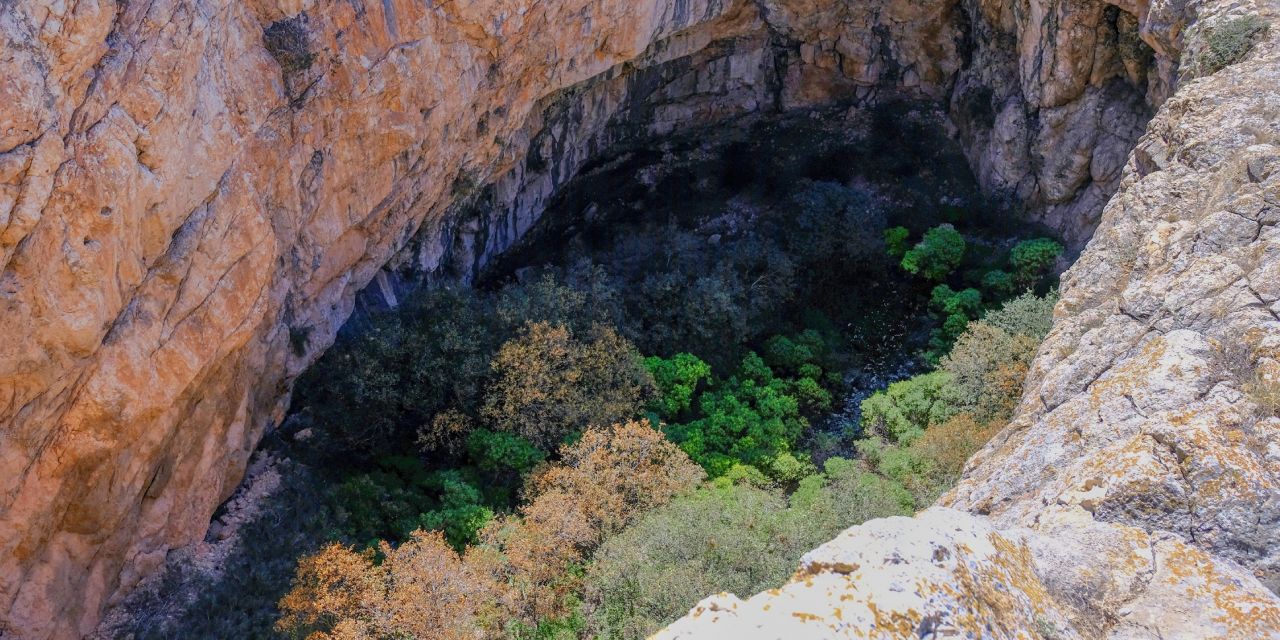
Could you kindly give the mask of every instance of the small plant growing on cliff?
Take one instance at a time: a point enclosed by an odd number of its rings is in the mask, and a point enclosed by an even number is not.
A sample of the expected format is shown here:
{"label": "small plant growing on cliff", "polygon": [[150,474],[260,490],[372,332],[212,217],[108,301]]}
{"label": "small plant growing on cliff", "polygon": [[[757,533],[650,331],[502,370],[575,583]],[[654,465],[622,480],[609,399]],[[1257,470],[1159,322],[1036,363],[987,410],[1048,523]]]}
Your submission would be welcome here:
{"label": "small plant growing on cliff", "polygon": [[1059,640],[1059,633],[1055,623],[1042,615],[1037,615],[1035,621],[1038,633],[1046,640]]}
{"label": "small plant growing on cliff", "polygon": [[932,280],[943,280],[958,266],[964,255],[965,249],[965,241],[959,232],[950,224],[943,224],[926,232],[922,241],[904,254],[901,265],[907,271],[913,274],[921,275]]}
{"label": "small plant growing on cliff", "polygon": [[308,17],[305,12],[291,18],[273,23],[263,30],[263,40],[265,48],[277,61],[286,75],[291,75],[310,69],[316,54],[310,51],[310,39],[308,29]]}
{"label": "small plant growing on cliff", "polygon": [[1201,76],[1210,75],[1230,65],[1241,61],[1253,47],[1260,36],[1268,31],[1270,23],[1255,15],[1245,15],[1218,22],[1211,26],[1206,37],[1207,48],[1197,59],[1197,75]]}
{"label": "small plant growing on cliff", "polygon": [[311,327],[289,327],[289,342],[291,350],[295,356],[301,357],[306,355],[309,344],[309,340],[312,329]]}

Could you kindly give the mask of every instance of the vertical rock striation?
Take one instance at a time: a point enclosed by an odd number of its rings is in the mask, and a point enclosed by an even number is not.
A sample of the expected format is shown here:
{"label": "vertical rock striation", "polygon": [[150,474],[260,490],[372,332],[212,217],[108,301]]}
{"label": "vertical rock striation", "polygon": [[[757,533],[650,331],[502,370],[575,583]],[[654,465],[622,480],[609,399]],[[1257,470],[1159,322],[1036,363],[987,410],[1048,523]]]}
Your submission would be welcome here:
{"label": "vertical rock striation", "polygon": [[1182,30],[1193,18],[1181,4],[1106,4],[1099,0],[918,2],[907,0],[617,0],[412,2],[408,0],[207,0],[9,0],[0,4],[0,463],[0,638],[72,638],[91,631],[103,607],[122,596],[172,548],[200,539],[217,504],[230,494],[263,430],[283,413],[293,378],[325,348],[351,310],[354,297],[390,260],[466,277],[514,241],[538,218],[549,196],[597,153],[618,141],[763,110],[865,104],[904,96],[946,104],[979,179],[993,194],[1025,203],[1029,212],[1080,245],[1089,236],[1152,107],[1165,101],[1174,84]]}

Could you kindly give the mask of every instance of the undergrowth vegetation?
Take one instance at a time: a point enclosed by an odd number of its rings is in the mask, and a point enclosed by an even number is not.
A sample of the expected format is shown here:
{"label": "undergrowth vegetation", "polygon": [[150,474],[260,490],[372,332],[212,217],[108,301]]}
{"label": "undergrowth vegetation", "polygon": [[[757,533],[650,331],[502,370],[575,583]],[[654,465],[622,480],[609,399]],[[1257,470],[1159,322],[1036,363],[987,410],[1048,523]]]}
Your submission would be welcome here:
{"label": "undergrowth vegetation", "polygon": [[[983,230],[973,206],[909,207],[857,182],[800,180],[784,193],[709,217],[651,216],[580,234],[545,262],[506,269],[472,289],[440,282],[411,292],[396,308],[353,321],[297,385],[293,412],[279,447],[314,471],[310,513],[288,547],[269,550],[293,572],[250,588],[272,601],[238,637],[626,639],[647,637],[712,592],[731,591],[743,596],[786,583],[802,554],[855,523],[924,509],[959,479],[965,463],[1014,413],[1031,360],[1052,323],[1054,269],[1064,248],[1051,238],[998,236]],[[876,387],[890,370],[919,374]],[[266,550],[246,536],[245,559]]]}
{"label": "undergrowth vegetation", "polygon": [[1220,20],[1209,25],[1205,40],[1205,48],[1195,60],[1196,74],[1200,76],[1210,75],[1230,65],[1241,61],[1252,50],[1259,38],[1269,30],[1270,23],[1257,15],[1247,14]]}

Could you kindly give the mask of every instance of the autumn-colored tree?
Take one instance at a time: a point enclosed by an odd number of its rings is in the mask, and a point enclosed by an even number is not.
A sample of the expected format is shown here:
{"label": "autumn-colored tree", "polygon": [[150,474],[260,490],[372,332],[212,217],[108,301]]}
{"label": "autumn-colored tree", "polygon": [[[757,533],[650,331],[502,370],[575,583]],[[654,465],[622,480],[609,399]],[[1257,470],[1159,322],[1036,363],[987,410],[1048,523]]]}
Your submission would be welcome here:
{"label": "autumn-colored tree", "polygon": [[969,413],[976,420],[983,423],[994,421],[1004,422],[1009,420],[1020,398],[1026,374],[1040,344],[1039,340],[1023,334],[1011,334],[1004,330],[980,321],[970,323],[965,333],[960,336],[950,354],[942,359],[940,369],[949,374],[952,388],[952,401],[956,411]]}
{"label": "autumn-colored tree", "polygon": [[929,428],[910,448],[912,453],[931,462],[932,481],[943,486],[949,486],[959,478],[968,459],[985,445],[1004,425],[1003,421],[995,420],[980,424],[968,413],[954,416],[943,422]]}
{"label": "autumn-colored tree", "polygon": [[395,637],[408,637],[450,640],[475,637],[474,618],[478,609],[489,599],[486,580],[478,580],[439,533],[418,531],[405,543],[394,549],[383,541],[380,551],[386,557],[381,564],[374,565],[371,553],[357,553],[341,544],[331,544],[316,554],[300,560],[293,588],[278,604],[285,614],[277,625],[281,631],[310,640],[372,640]]}
{"label": "autumn-colored tree", "polygon": [[632,345],[608,326],[595,324],[581,340],[568,328],[543,322],[528,324],[518,337],[505,343],[499,350],[492,364],[496,376],[485,397],[482,416],[499,430],[515,432],[548,450],[555,448],[566,436],[592,425],[607,424],[637,416],[644,402],[655,394],[654,381]]}
{"label": "autumn-colored tree", "polygon": [[336,543],[300,560],[292,591],[281,600],[280,630],[306,640],[369,640],[398,637],[441,639],[474,638],[479,628],[499,633],[507,621],[531,625],[542,619],[562,617],[570,613],[568,597],[580,591],[582,572],[575,571],[607,537],[617,534],[641,513],[670,502],[674,496],[694,489],[705,474],[685,453],[644,422],[629,422],[611,427],[589,429],[577,443],[561,448],[562,462],[544,466],[532,474],[526,491],[530,500],[517,514],[497,519],[480,532],[481,545],[468,548],[461,559],[440,533],[417,531],[396,549],[382,541],[383,563],[374,565],[372,552],[360,553]]}
{"label": "autumn-colored tree", "polygon": [[[518,515],[496,520],[481,532],[482,548],[468,553],[468,562],[486,567],[505,617],[530,625],[540,619],[561,617],[570,613],[565,599],[580,589],[580,577],[572,568],[582,564],[607,537],[618,533],[639,514],[669,502],[674,496],[693,489],[704,476],[702,469],[690,461],[685,453],[644,422],[629,422],[611,427],[589,429],[577,443],[561,448],[562,463],[533,472],[526,489],[531,500]],[[494,563],[492,553],[498,550],[502,561]]]}

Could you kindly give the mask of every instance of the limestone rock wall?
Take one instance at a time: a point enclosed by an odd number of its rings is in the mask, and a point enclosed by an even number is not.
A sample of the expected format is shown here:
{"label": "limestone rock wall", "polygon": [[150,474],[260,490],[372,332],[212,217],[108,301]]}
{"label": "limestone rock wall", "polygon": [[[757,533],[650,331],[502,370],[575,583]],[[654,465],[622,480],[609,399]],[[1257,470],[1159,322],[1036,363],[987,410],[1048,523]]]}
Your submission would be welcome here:
{"label": "limestone rock wall", "polygon": [[904,96],[947,103],[979,178],[993,193],[1025,202],[1029,211],[1080,244],[1087,238],[1152,105],[1172,87],[1183,8],[1084,1],[738,0],[466,0],[444,3],[403,0],[148,0],[11,0],[0,4],[0,609],[0,638],[72,638],[91,631],[103,607],[123,596],[172,549],[202,538],[216,505],[231,494],[262,431],[282,416],[292,381],[332,340],[360,291],[391,261],[466,276],[519,237],[539,216],[550,194],[601,149],[630,135],[656,133],[760,110],[860,104]]}
{"label": "limestone rock wall", "polygon": [[[744,600],[727,594],[710,597],[656,638],[728,637],[1013,638],[1201,639],[1280,638],[1280,318],[1280,34],[1273,31],[1243,62],[1204,78],[1183,77],[1129,157],[1097,231],[1078,261],[1064,276],[1053,330],[1038,353],[1014,421],[968,463],[961,485],[913,519],[885,519],[856,526],[806,557],[791,584]],[[1203,4],[1185,41],[1194,52],[1215,21],[1247,12],[1275,20],[1280,6],[1260,2]]]}

